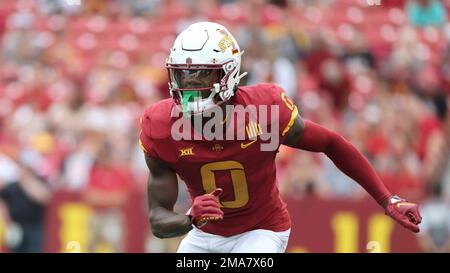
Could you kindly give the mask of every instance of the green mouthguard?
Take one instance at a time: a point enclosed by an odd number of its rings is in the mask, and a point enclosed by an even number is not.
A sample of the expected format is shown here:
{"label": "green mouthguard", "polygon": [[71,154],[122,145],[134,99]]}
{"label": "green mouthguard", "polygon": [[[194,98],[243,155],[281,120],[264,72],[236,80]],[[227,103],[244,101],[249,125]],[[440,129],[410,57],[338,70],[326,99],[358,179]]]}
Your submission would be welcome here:
{"label": "green mouthguard", "polygon": [[190,117],[190,114],[188,110],[188,102],[192,102],[196,100],[197,98],[201,97],[201,95],[199,91],[191,90],[181,91],[182,95],[181,96],[181,104],[183,113],[185,116],[186,117]]}

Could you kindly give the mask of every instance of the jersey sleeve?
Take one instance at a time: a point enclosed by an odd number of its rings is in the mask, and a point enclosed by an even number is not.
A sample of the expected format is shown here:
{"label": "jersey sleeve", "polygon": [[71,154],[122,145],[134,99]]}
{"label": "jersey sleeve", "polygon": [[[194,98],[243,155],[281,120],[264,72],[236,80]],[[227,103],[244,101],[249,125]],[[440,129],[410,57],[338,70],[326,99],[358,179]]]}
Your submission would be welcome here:
{"label": "jersey sleeve", "polygon": [[285,137],[294,123],[295,120],[299,114],[297,107],[294,103],[291,98],[288,97],[282,88],[276,85],[270,85],[270,93],[272,97],[273,101],[273,105],[279,105],[279,110],[278,119],[273,119],[272,123],[273,122],[278,122],[279,131],[281,138]]}
{"label": "jersey sleeve", "polygon": [[154,142],[151,136],[151,121],[150,116],[147,111],[140,119],[140,126],[139,143],[141,148],[146,156],[153,157],[158,157],[156,153],[155,148]]}

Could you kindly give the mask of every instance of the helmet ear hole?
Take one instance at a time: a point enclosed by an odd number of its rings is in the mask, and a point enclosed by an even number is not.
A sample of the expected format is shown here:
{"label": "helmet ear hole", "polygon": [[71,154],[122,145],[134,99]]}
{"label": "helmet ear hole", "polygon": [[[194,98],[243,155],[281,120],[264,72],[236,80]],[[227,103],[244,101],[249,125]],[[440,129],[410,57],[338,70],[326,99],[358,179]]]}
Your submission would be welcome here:
{"label": "helmet ear hole", "polygon": [[226,72],[230,72],[234,67],[234,65],[231,61],[230,63],[227,63],[225,67]]}

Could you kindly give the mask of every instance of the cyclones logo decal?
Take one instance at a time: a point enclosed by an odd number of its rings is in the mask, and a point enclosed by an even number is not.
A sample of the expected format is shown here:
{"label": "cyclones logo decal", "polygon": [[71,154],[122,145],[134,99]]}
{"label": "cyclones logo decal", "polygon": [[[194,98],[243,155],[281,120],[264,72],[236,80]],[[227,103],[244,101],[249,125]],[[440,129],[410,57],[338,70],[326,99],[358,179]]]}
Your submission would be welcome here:
{"label": "cyclones logo decal", "polygon": [[219,41],[218,46],[220,48],[221,52],[225,52],[226,49],[230,47],[232,47],[232,53],[233,55],[238,53],[239,51],[234,41],[226,30],[221,29],[217,31],[224,35],[224,37]]}

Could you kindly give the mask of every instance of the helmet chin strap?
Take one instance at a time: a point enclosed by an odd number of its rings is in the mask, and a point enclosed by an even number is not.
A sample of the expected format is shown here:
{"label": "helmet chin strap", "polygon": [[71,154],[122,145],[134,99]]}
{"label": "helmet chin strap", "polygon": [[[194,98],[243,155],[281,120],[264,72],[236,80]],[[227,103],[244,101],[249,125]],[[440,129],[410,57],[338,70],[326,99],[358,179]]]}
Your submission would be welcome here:
{"label": "helmet chin strap", "polygon": [[190,91],[183,91],[181,97],[181,104],[183,113],[185,117],[189,117],[192,115],[196,115],[200,114],[207,109],[215,105],[213,100],[214,92],[211,92],[210,96],[206,98],[202,99],[199,99],[199,92],[194,90]]}

